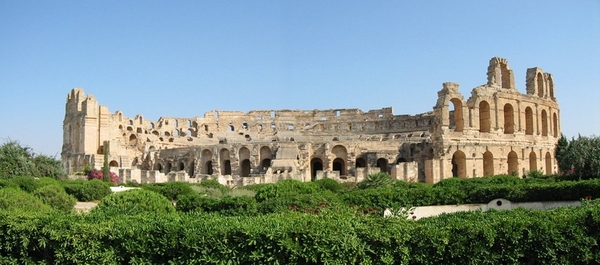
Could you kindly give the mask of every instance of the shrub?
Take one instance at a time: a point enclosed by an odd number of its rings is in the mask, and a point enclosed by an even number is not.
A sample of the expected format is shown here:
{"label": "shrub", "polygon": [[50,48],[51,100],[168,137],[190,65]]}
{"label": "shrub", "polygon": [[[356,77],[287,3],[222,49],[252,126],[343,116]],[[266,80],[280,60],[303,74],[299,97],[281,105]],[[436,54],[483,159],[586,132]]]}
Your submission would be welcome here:
{"label": "shrub", "polygon": [[72,181],[66,181],[62,183],[67,193],[74,196],[78,201],[86,202],[99,200],[108,195],[111,194],[110,183],[104,182],[100,180],[95,179],[87,181],[80,180]]}
{"label": "shrub", "polygon": [[223,194],[227,193],[229,190],[229,188],[221,184],[215,179],[210,179],[202,181],[197,185],[208,188],[216,189],[220,190]]}
{"label": "shrub", "polygon": [[105,197],[101,200],[99,204],[90,211],[91,215],[110,217],[116,215],[133,215],[141,213],[150,213],[163,214],[175,212],[175,209],[171,202],[165,197],[153,191],[142,189],[135,189],[122,192],[115,193]]}
{"label": "shrub", "polygon": [[14,183],[22,190],[30,193],[34,191],[37,187],[35,179],[33,177],[17,176],[19,177],[14,177],[9,180]]}
{"label": "shrub", "polygon": [[[96,179],[102,181],[104,180],[104,173],[105,172],[93,169],[89,171],[89,172],[87,175],[88,180],[91,180]],[[119,176],[115,173],[114,172],[110,172],[110,183],[111,181],[114,185],[118,185],[119,180]]]}
{"label": "shrub", "polygon": [[279,182],[263,186],[256,192],[255,199],[259,202],[272,198],[284,196],[288,196],[300,194],[309,194],[318,193],[319,191],[318,187],[314,183],[310,182],[303,182],[296,180],[290,179],[279,181]]}
{"label": "shrub", "polygon": [[19,189],[13,188],[4,188],[0,190],[0,209],[13,210],[20,210],[36,212],[41,211],[46,211],[51,210],[49,206],[43,203],[43,201],[31,194]]}
{"label": "shrub", "polygon": [[383,172],[379,172],[374,174],[369,174],[363,181],[359,182],[358,182],[356,187],[360,189],[377,188],[391,187],[393,185],[394,181],[388,173]]}
{"label": "shrub", "polygon": [[182,182],[168,182],[164,183],[158,183],[143,185],[142,188],[146,189],[151,190],[160,194],[173,201],[178,199],[179,196],[194,193],[194,191],[188,183]]}
{"label": "shrub", "polygon": [[328,190],[334,192],[336,192],[341,191],[345,189],[338,181],[328,178],[322,178],[324,179],[320,179],[314,182],[317,186],[324,190]]}
{"label": "shrub", "polygon": [[77,202],[76,198],[71,195],[67,194],[62,186],[52,185],[47,185],[42,187],[35,190],[33,194],[39,198],[45,203],[61,211],[71,211]]}

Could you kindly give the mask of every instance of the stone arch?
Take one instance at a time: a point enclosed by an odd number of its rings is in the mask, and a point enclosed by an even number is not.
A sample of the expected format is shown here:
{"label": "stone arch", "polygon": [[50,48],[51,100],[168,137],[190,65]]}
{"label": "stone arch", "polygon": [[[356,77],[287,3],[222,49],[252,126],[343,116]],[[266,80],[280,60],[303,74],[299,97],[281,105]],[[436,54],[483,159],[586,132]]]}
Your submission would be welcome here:
{"label": "stone arch", "polygon": [[219,153],[220,161],[220,163],[221,175],[231,175],[231,163],[229,150],[225,148],[222,148]]}
{"label": "stone arch", "polygon": [[245,159],[241,161],[240,172],[240,176],[243,177],[249,177],[251,172],[251,164],[249,159]]}
{"label": "stone arch", "polygon": [[533,111],[532,111],[531,107],[526,107],[525,112],[525,131],[526,135],[533,135],[534,129]]}
{"label": "stone arch", "polygon": [[212,159],[213,155],[211,151],[208,149],[204,149],[201,154],[201,160],[202,166],[201,170],[202,174],[206,174],[211,175],[213,174],[213,168]]}
{"label": "stone arch", "polygon": [[486,151],[483,155],[483,164],[484,176],[493,176],[494,174],[494,166],[493,155],[490,151]]}
{"label": "stone arch", "polygon": [[553,123],[553,135],[554,137],[558,137],[558,121],[557,114],[555,113],[553,113],[553,119],[552,117]]}
{"label": "stone arch", "polygon": [[366,164],[367,166],[366,160],[362,157],[358,157],[357,159],[356,157],[355,163],[355,167],[358,168],[366,168]]}
{"label": "stone arch", "polygon": [[536,76],[537,93],[538,97],[544,97],[544,80],[543,76],[541,72],[538,72]]}
{"label": "stone arch", "polygon": [[480,132],[490,132],[491,124],[490,104],[486,101],[481,101],[479,104],[479,114]]}
{"label": "stone arch", "polygon": [[453,98],[449,101],[453,104],[454,110],[450,110],[449,116],[450,120],[450,128],[453,128],[455,132],[462,132],[463,130],[464,122],[462,108],[463,105],[461,100],[457,98]]}
{"label": "stone arch", "polygon": [[172,168],[172,164],[169,162],[167,162],[164,168],[164,172],[163,173],[167,174],[171,172]]}
{"label": "stone arch", "polygon": [[514,132],[515,127],[514,116],[514,111],[513,107],[510,103],[506,103],[508,104],[505,104],[503,109],[504,115],[504,133],[507,134],[513,134]]}
{"label": "stone arch", "polygon": [[190,177],[194,177],[195,175],[195,161],[192,161],[188,169],[188,174]]}
{"label": "stone arch", "polygon": [[331,152],[334,156],[335,157],[332,162],[332,167],[333,171],[339,171],[341,177],[347,175],[346,163],[347,159],[347,150],[345,146],[341,145],[337,145],[333,147]]}
{"label": "stone arch", "polygon": [[133,146],[137,145],[137,138],[135,134],[131,134],[129,137],[129,145]]}
{"label": "stone arch", "polygon": [[310,164],[311,174],[311,179],[312,181],[316,180],[317,175],[317,171],[321,171],[324,170],[323,166],[323,162],[320,158],[316,158],[316,157],[312,159],[311,160]]}
{"label": "stone arch", "polygon": [[538,170],[537,163],[537,156],[535,152],[533,151],[531,151],[529,155],[529,170],[532,171],[536,171]]}
{"label": "stone arch", "polygon": [[507,157],[508,170],[507,174],[511,175],[518,174],[518,156],[516,152],[514,151],[510,151]]}
{"label": "stone arch", "polygon": [[183,162],[181,160],[178,164],[178,171],[183,171],[185,168],[185,166]]}
{"label": "stone arch", "polygon": [[550,152],[547,152],[545,156],[545,166],[546,170],[545,171],[547,175],[553,174],[552,173],[552,154],[551,156]]}
{"label": "stone arch", "polygon": [[466,178],[466,156],[463,151],[458,150],[453,154],[451,164],[452,162],[452,175],[453,177]]}
{"label": "stone arch", "polygon": [[332,163],[332,167],[333,171],[338,171],[340,175],[341,176],[345,176],[347,175],[346,171],[345,160],[341,158],[335,158]]}
{"label": "stone arch", "polygon": [[239,151],[240,171],[240,176],[245,177],[249,177],[250,175],[251,170],[250,155],[250,150],[246,147],[242,147]]}
{"label": "stone arch", "polygon": [[109,162],[109,167],[119,167],[119,163],[115,160],[113,160]]}
{"label": "stone arch", "polygon": [[267,146],[262,146],[260,149],[260,160],[261,170],[262,170],[266,171],[271,165],[272,156],[272,152],[270,148]]}
{"label": "stone arch", "polygon": [[542,110],[541,113],[542,132],[542,136],[548,136],[548,116],[546,110]]}
{"label": "stone arch", "polygon": [[383,172],[388,173],[388,160],[385,158],[380,158],[376,160],[376,165],[380,170],[380,172]]}

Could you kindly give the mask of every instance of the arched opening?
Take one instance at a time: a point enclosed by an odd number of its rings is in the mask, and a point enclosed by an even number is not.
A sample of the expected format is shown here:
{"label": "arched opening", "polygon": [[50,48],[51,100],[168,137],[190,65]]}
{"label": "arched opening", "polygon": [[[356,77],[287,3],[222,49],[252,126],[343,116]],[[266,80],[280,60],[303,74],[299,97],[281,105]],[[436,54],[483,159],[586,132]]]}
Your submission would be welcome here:
{"label": "arched opening", "polygon": [[554,137],[558,137],[558,123],[557,114],[555,113],[553,113],[553,135]]}
{"label": "arched opening", "polygon": [[466,178],[466,156],[463,152],[459,150],[454,153],[452,157],[452,173],[453,177]]}
{"label": "arched opening", "polygon": [[243,159],[241,163],[241,169],[240,176],[243,177],[249,177],[250,175],[251,167],[250,160],[248,159]]}
{"label": "arched opening", "polygon": [[190,177],[194,177],[195,173],[195,162],[192,162],[188,170],[188,174]]}
{"label": "arched opening", "polygon": [[117,161],[113,160],[109,162],[109,167],[119,167],[119,163]]}
{"label": "arched opening", "polygon": [[335,160],[334,158],[332,165],[333,171],[338,171],[340,175],[340,176],[344,176],[348,175],[346,173],[345,161],[344,160],[340,158],[336,158]]}
{"label": "arched opening", "polygon": [[231,161],[229,160],[224,160],[221,166],[221,174],[224,175],[231,175]]}
{"label": "arched opening", "polygon": [[511,104],[505,104],[503,111],[504,113],[504,133],[506,134],[510,134],[514,133],[514,110]]}
{"label": "arched opening", "polygon": [[461,100],[457,98],[454,98],[449,101],[452,103],[454,109],[450,111],[449,115],[450,121],[450,128],[455,130],[453,131],[457,132],[462,132],[463,130],[463,121],[462,104]]}
{"label": "arched opening", "polygon": [[481,101],[479,105],[479,114],[480,132],[490,132],[491,124],[490,108],[489,104],[485,101]]}
{"label": "arched opening", "polygon": [[364,158],[360,157],[358,157],[357,159],[356,157],[355,166],[357,168],[366,168],[366,160]]}
{"label": "arched opening", "polygon": [[377,167],[381,170],[379,171],[382,172],[388,173],[388,160],[384,158],[379,158],[376,163]]}
{"label": "arched opening", "polygon": [[508,166],[508,170],[507,174],[515,176],[518,176],[518,157],[516,152],[512,151],[508,154],[507,160]]}
{"label": "arched opening", "polygon": [[266,158],[261,161],[261,167],[263,171],[265,171],[270,167],[271,163],[271,159],[267,158]]}
{"label": "arched opening", "polygon": [[311,161],[311,180],[314,181],[316,180],[317,175],[317,171],[322,171],[323,169],[323,163],[321,159],[319,158],[313,158]]}
{"label": "arched opening", "polygon": [[158,163],[155,163],[154,168],[154,170],[156,170],[160,172],[162,172],[163,168],[162,164]]}
{"label": "arched opening", "polygon": [[538,72],[536,77],[538,94],[539,97],[543,97],[544,95],[544,85],[542,73],[540,73]]}
{"label": "arched opening", "polygon": [[266,171],[271,165],[272,153],[270,148],[266,146],[264,146],[260,148],[260,153],[261,169],[262,171]]}
{"label": "arched opening", "polygon": [[244,147],[241,147],[238,153],[240,164],[240,176],[245,177],[251,176],[250,175],[251,169],[250,156],[250,152],[248,148]]}
{"label": "arched opening", "polygon": [[201,154],[201,165],[203,166],[201,169],[201,173],[204,174],[212,175],[213,174],[213,170],[212,157],[213,156],[211,151],[207,149],[204,149]]}
{"label": "arched opening", "polygon": [[338,171],[341,177],[342,176],[346,176],[347,174],[346,170],[347,152],[346,148],[342,145],[337,145],[332,148],[332,153],[335,157],[332,163],[333,172],[334,171]]}
{"label": "arched opening", "polygon": [[551,152],[547,152],[545,156],[545,162],[546,174],[548,175],[552,174],[552,157],[550,153]]}
{"label": "arched opening", "polygon": [[166,173],[170,173],[172,168],[172,164],[169,162],[168,162],[165,167],[164,170],[165,171],[162,173],[168,174]]}
{"label": "arched opening", "polygon": [[548,119],[546,110],[542,110],[541,114],[542,130],[542,136],[548,136]]}
{"label": "arched opening", "polygon": [[530,171],[534,171],[538,170],[537,163],[537,157],[535,152],[533,150],[529,155],[529,169]]}
{"label": "arched opening", "polygon": [[133,134],[131,134],[129,138],[129,145],[133,146],[137,145],[137,137]]}
{"label": "arched opening", "polygon": [[525,124],[526,126],[525,131],[526,135],[533,135],[534,128],[533,113],[531,108],[530,107],[526,107],[525,112]]}
{"label": "arched opening", "polygon": [[234,126],[233,125],[229,125],[228,127],[228,131],[231,132],[235,131],[234,130]]}
{"label": "arched opening", "polygon": [[230,155],[228,149],[224,148],[222,149],[221,149],[219,154],[220,157],[221,175],[231,175],[231,168]]}
{"label": "arched opening", "polygon": [[213,174],[213,168],[212,161],[206,161],[205,164],[203,171],[205,171],[202,173],[206,174],[211,175]]}
{"label": "arched opening", "polygon": [[493,176],[494,174],[494,170],[493,155],[490,151],[486,151],[483,155],[483,164],[484,176]]}
{"label": "arched opening", "polygon": [[133,167],[137,166],[139,162],[138,163],[138,158],[136,158],[138,157],[134,158],[131,164],[131,167]]}
{"label": "arched opening", "polygon": [[181,171],[185,169],[184,163],[183,162],[179,162],[178,165],[178,171]]}

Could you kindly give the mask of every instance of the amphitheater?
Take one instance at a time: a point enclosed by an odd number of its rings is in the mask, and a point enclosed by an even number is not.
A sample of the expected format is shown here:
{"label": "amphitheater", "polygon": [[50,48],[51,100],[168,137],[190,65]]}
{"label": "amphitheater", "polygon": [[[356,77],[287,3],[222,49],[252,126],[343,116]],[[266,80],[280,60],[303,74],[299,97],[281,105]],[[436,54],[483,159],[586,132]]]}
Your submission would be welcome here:
{"label": "amphitheater", "polygon": [[100,105],[95,97],[78,88],[73,89],[67,96],[63,133],[62,161],[68,174],[78,173],[87,165],[100,169],[108,156],[110,169],[118,174],[123,182],[147,183],[173,181],[197,182],[213,178],[232,187],[260,183],[270,183],[285,179],[308,181],[324,178],[331,178],[343,182],[356,182],[375,172],[388,172],[394,179],[433,183],[451,177],[470,178],[499,174],[512,174],[520,176],[534,170],[549,174],[557,172],[554,151],[560,132],[560,112],[554,93],[553,76],[536,67],[527,69],[525,95],[516,89],[513,72],[506,59],[495,57],[489,61],[486,84],[474,88],[467,100],[459,91],[459,84],[444,82],[432,111],[415,115],[395,115],[391,107],[366,111],[355,109],[301,110],[258,110],[246,112],[213,110],[200,117],[162,117],[156,121],[147,120],[141,115],[127,117],[120,111],[111,113],[107,106]]}

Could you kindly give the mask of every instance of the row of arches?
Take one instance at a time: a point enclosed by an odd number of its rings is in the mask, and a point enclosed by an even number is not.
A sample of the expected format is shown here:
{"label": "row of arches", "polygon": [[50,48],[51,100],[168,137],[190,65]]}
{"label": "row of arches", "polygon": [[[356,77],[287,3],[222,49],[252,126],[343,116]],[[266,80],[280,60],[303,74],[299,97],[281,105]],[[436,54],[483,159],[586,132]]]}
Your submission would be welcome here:
{"label": "row of arches", "polygon": [[[483,172],[483,176],[491,176],[497,174],[505,174],[514,175],[519,173],[519,159],[517,153],[514,151],[509,152],[506,157],[507,172],[497,172],[495,169],[494,157],[491,151],[487,151],[483,153],[481,160]],[[453,177],[466,178],[467,176],[467,159],[465,153],[459,150],[453,154],[451,162],[452,166],[451,172]],[[529,171],[540,171],[537,155],[535,151],[531,151],[528,156],[529,164]],[[544,158],[544,162],[545,174],[552,174],[552,156],[550,152],[546,152]]]}
{"label": "row of arches", "polygon": [[[194,176],[198,169],[200,174],[212,175],[217,168],[221,175],[232,175],[232,157],[228,148],[223,148],[218,151],[217,156],[209,149],[203,149],[198,160],[199,165],[196,165],[196,161],[192,161],[187,165],[182,161],[177,162],[177,167],[173,169],[173,164],[170,162],[166,162],[163,167],[163,163],[156,163],[153,169],[166,173],[177,170],[180,171],[185,170],[190,176]],[[238,151],[238,156],[239,168],[237,174],[243,177],[249,177],[253,170],[256,172],[264,172],[271,166],[272,154],[271,148],[267,146],[262,146],[259,151],[259,163],[254,167],[252,166],[251,159],[251,151],[246,147],[241,147]],[[214,162],[218,163],[216,166]]]}
{"label": "row of arches", "polygon": [[[537,108],[535,113],[531,106],[526,106],[524,110],[524,128],[522,128],[521,121],[522,117],[515,109],[511,103],[505,103],[501,109],[502,113],[498,118],[502,118],[502,123],[504,134],[513,134],[519,130],[524,131],[526,135],[534,135],[535,132],[542,136],[549,136],[558,137],[558,116],[557,112],[550,113],[550,110],[542,109],[538,112]],[[450,101],[454,109],[449,111],[450,126],[456,132],[462,132],[465,127],[465,118],[463,114],[463,102],[458,98],[452,98]],[[493,120],[493,117],[498,115],[493,115],[489,103],[485,100],[481,100],[478,105],[479,127],[479,132],[486,133],[491,132]],[[500,127],[499,120],[496,125]],[[496,109],[496,113],[500,111]]]}

